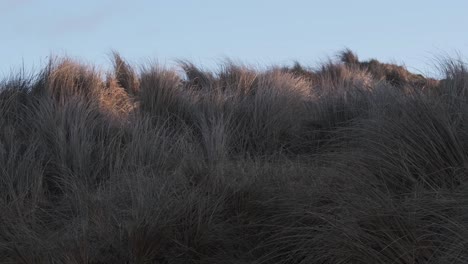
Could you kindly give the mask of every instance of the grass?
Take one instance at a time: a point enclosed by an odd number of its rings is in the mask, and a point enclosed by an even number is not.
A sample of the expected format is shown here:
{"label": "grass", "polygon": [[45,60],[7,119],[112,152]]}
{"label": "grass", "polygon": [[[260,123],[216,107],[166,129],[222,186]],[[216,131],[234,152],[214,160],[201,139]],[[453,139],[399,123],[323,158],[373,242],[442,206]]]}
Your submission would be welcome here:
{"label": "grass", "polygon": [[114,52],[114,72],[101,73],[93,67],[67,59],[53,60],[36,75],[28,76],[23,73],[5,79],[0,84],[0,263],[350,263],[468,263],[468,69],[462,60],[447,60],[440,65],[444,80],[432,79],[410,73],[402,66],[383,63],[376,60],[362,61],[348,49],[339,54],[339,60],[327,62],[312,70],[297,63],[292,67],[277,67],[261,70],[227,61],[215,72],[206,71],[186,61],[179,61],[184,74],[156,65],[146,65],[138,70]]}

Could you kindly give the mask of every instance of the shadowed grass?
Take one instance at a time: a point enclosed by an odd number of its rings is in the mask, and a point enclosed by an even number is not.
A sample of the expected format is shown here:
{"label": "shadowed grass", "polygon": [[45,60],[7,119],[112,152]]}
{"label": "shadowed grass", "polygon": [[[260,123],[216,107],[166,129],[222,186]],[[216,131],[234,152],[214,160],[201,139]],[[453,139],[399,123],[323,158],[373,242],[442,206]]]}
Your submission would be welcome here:
{"label": "shadowed grass", "polygon": [[410,73],[404,67],[371,60],[362,62],[350,49],[339,53],[339,61],[331,60],[313,69],[296,63],[293,67],[274,67],[263,70],[226,61],[217,72],[206,71],[187,61],[179,62],[184,74],[153,64],[136,71],[118,53],[113,53],[114,67],[112,72],[103,74],[92,67],[67,59],[53,60],[36,76],[17,75],[0,82],[0,263],[347,263],[468,263],[468,152],[468,106],[466,98],[467,70],[462,60],[447,60],[440,66],[445,79],[435,80]]}

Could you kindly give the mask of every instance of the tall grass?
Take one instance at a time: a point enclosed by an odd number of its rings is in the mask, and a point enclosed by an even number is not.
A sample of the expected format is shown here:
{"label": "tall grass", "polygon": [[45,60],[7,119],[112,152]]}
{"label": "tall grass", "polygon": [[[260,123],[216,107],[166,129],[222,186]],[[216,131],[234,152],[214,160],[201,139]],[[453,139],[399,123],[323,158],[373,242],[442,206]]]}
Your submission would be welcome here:
{"label": "tall grass", "polygon": [[154,64],[136,69],[114,52],[114,71],[105,73],[69,59],[53,60],[35,76],[15,75],[0,82],[0,263],[403,263],[468,263],[468,139],[467,68],[461,60],[448,60],[440,66],[445,79],[436,80],[410,73],[402,66],[372,61],[362,61],[348,49],[339,54],[339,61],[331,60],[313,69],[296,63],[293,67],[277,67],[261,70],[227,61],[216,72],[206,71],[187,61],[179,61],[183,73]]}

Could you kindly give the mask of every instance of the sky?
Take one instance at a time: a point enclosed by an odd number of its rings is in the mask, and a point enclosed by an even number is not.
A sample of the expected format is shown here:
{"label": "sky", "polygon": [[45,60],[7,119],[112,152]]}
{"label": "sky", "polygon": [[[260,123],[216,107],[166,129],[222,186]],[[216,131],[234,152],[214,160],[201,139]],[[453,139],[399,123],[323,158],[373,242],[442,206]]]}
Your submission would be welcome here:
{"label": "sky", "polygon": [[105,67],[110,64],[110,52],[116,50],[131,63],[142,64],[154,61],[166,65],[173,65],[177,59],[187,59],[210,70],[227,58],[246,64],[259,66],[280,65],[291,65],[295,60],[307,66],[316,66],[345,48],[350,48],[362,59],[375,58],[382,61],[403,64],[409,69],[418,73],[432,74],[436,57],[459,54],[468,56],[468,0],[424,1],[394,0],[390,1],[362,0],[349,1],[325,0],[316,1],[310,0],[240,0],[232,1],[210,0],[185,1],[179,0],[136,0],[132,1],[116,0],[85,0],[77,1],[55,0],[0,0],[0,76],[4,76],[18,69],[37,70],[46,63],[50,56],[67,56]]}

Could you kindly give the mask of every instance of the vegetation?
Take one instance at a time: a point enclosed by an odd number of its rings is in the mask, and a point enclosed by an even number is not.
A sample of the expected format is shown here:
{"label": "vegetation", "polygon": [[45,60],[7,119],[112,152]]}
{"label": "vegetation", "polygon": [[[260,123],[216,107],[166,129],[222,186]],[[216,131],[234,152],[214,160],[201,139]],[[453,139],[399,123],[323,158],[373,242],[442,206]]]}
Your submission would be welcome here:
{"label": "vegetation", "polygon": [[373,263],[468,263],[468,70],[463,62],[452,60],[440,67],[447,78],[441,81],[410,73],[404,67],[373,61],[362,62],[348,49],[339,54],[340,60],[327,62],[316,69],[309,69],[297,63],[294,67],[276,67],[261,71],[227,61],[217,72],[207,72],[185,60],[179,63],[185,74],[156,65],[148,65],[138,70],[114,53],[114,71],[104,74],[92,67],[68,59],[54,60],[35,76],[21,74],[5,79],[0,86],[0,263]]}

